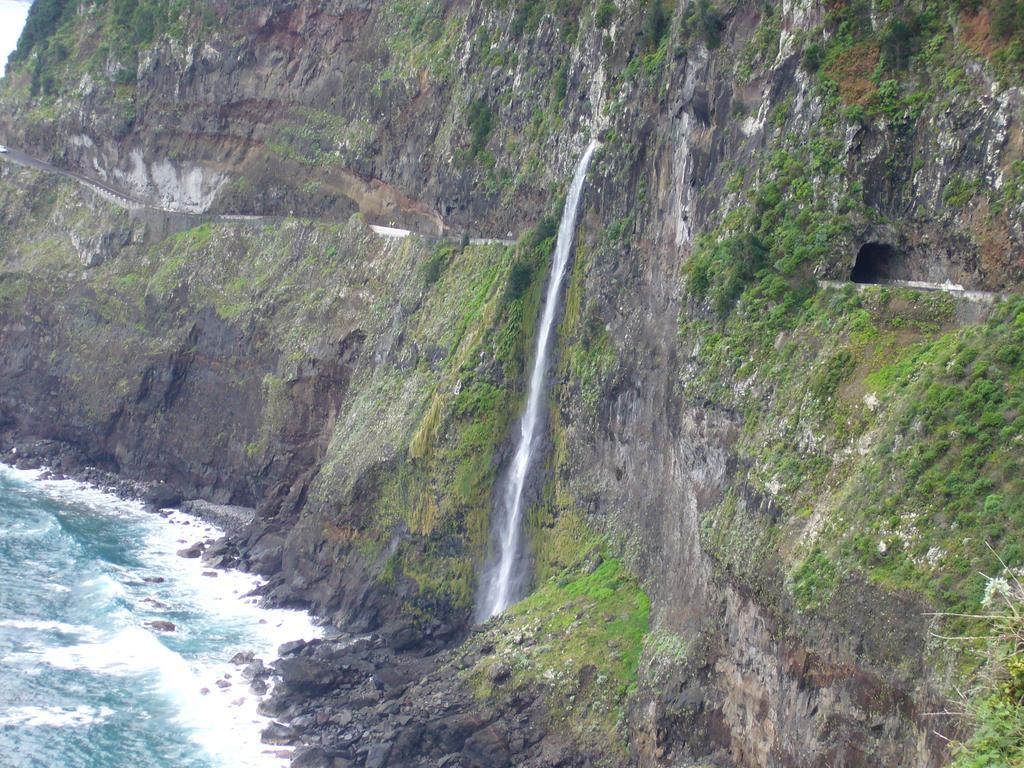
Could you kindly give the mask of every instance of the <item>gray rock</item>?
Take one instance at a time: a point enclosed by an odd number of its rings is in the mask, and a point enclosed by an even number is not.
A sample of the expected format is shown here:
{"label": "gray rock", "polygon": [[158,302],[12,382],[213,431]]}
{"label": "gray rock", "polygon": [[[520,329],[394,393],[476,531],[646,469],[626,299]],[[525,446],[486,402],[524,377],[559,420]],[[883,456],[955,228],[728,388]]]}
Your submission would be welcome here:
{"label": "gray rock", "polygon": [[[181,502],[181,510],[214,524],[228,533],[233,533],[239,531],[251,522],[255,515],[255,510],[248,507],[223,504],[217,504],[197,499]],[[222,554],[226,550],[221,550],[215,554]]]}
{"label": "gray rock", "polygon": [[291,763],[291,768],[333,768],[334,762],[333,758],[320,747],[315,747],[297,748]]}
{"label": "gray rock", "polygon": [[262,731],[261,740],[263,743],[275,745],[290,745],[296,742],[297,736],[296,732],[290,726],[277,722],[273,722]]}
{"label": "gray rock", "polygon": [[388,760],[391,748],[391,744],[387,742],[385,743],[376,743],[371,746],[367,755],[365,764],[366,768],[385,768],[388,764]]}
{"label": "gray rock", "polygon": [[278,649],[278,655],[281,657],[289,656],[303,649],[307,645],[306,641],[300,639],[300,640],[289,641],[281,644]]}
{"label": "gray rock", "polygon": [[320,692],[330,689],[334,683],[334,678],[331,670],[309,659],[292,657],[281,660],[277,665],[277,669],[281,676],[283,684],[289,689],[293,691],[306,694]]}
{"label": "gray rock", "polygon": [[347,709],[343,709],[335,714],[332,719],[333,722],[343,727],[349,725],[352,721],[353,717],[351,711]]}
{"label": "gray rock", "polygon": [[262,659],[256,659],[242,669],[241,673],[242,679],[251,680],[265,676],[270,672],[264,665]]}
{"label": "gray rock", "polygon": [[177,551],[177,555],[184,558],[191,559],[199,558],[202,554],[205,547],[202,542],[196,542],[196,543],[186,548]]}

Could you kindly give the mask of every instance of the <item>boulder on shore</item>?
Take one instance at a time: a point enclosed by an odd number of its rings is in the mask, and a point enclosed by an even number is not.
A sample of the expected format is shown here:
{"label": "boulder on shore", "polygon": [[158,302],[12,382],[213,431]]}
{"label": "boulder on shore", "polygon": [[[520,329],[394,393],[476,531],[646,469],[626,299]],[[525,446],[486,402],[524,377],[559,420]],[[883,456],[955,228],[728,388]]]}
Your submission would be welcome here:
{"label": "boulder on shore", "polygon": [[205,545],[201,542],[197,542],[188,547],[177,551],[177,555],[184,558],[191,559],[199,558],[205,549]]}

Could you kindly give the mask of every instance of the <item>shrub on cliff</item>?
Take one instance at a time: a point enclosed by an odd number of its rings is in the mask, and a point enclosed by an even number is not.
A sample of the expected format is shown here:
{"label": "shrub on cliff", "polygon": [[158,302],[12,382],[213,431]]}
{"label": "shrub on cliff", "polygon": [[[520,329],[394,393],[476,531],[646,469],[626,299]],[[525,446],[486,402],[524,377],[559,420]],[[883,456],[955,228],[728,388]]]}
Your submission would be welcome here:
{"label": "shrub on cliff", "polygon": [[10,63],[22,62],[26,60],[33,49],[37,44],[46,42],[56,31],[65,17],[66,12],[73,13],[75,4],[64,0],[36,0],[31,7],[23,30],[16,49],[10,56]]}
{"label": "shrub on cliff", "polygon": [[977,617],[990,625],[991,637],[987,648],[989,656],[979,697],[968,703],[967,713],[974,726],[974,732],[968,741],[954,745],[954,768],[990,768],[994,766],[1024,766],[1024,588],[1015,571],[1004,568],[1003,575],[988,578],[982,606],[984,612]]}
{"label": "shrub on cliff", "polygon": [[484,99],[478,99],[471,104],[467,116],[467,124],[470,130],[471,138],[470,150],[474,157],[480,154],[485,147],[493,129],[493,112]]}
{"label": "shrub on cliff", "polygon": [[699,36],[710,50],[717,49],[721,43],[721,36],[725,26],[725,18],[721,11],[708,0],[696,0],[689,4],[682,21],[682,30],[685,36]]}

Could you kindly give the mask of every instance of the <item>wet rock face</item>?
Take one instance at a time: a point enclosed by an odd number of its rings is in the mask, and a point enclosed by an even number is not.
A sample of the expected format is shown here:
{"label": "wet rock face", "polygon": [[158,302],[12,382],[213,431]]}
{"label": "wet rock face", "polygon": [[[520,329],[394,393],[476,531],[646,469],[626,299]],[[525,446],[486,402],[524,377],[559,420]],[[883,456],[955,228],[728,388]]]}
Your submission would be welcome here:
{"label": "wet rock face", "polygon": [[575,430],[572,485],[589,506],[591,515],[631,544],[632,566],[645,575],[652,604],[652,626],[688,639],[689,645],[641,671],[638,694],[629,714],[633,750],[642,765],[700,764],[706,760],[741,766],[941,766],[948,761],[943,742],[933,734],[935,722],[921,713],[941,710],[942,697],[929,680],[924,665],[923,600],[897,599],[863,583],[839,598],[824,621],[796,617],[788,604],[784,573],[778,560],[758,565],[759,590],[734,582],[702,545],[701,519],[731,491],[736,494],[739,520],[770,521],[781,513],[766,496],[743,488],[744,464],[738,447],[744,425],[742,414],[706,401],[695,402],[682,395],[679,382],[694,363],[680,357],[676,319],[688,310],[676,292],[678,263],[669,249],[644,246],[643,269],[624,270],[618,257],[594,261],[589,286],[608,303],[595,314],[614,318],[610,332],[622,340],[620,360],[591,421],[580,402],[562,401],[562,419]]}
{"label": "wet rock face", "polygon": [[[361,347],[362,336],[356,331],[319,359],[309,360],[288,385],[289,391],[281,422],[287,426],[262,445],[268,459],[259,467],[251,447],[259,442],[265,402],[264,379],[276,371],[278,355],[256,329],[238,329],[209,309],[179,316],[179,326],[165,329],[161,311],[154,306],[143,321],[162,337],[158,353],[112,345],[90,347],[88,337],[79,344],[69,323],[79,305],[96,300],[94,289],[79,285],[60,303],[38,307],[39,313],[27,323],[5,323],[0,338],[7,352],[0,361],[0,375],[9,385],[0,397],[0,422],[8,433],[7,443],[16,442],[18,434],[46,437],[75,446],[86,462],[113,469],[129,477],[162,482],[149,485],[142,495],[154,507],[172,507],[189,498],[250,506],[241,516],[237,508],[199,505],[195,511],[231,529],[245,527],[258,501],[282,503],[321,457]],[[66,377],[67,370],[101,364],[114,376],[123,376],[119,392],[100,382],[98,387],[71,393],[76,384]]]}
{"label": "wet rock face", "polygon": [[[508,17],[484,2],[445,3],[441,14],[467,13],[449,62],[402,60],[401,23],[389,2],[263,3],[234,0],[217,8],[232,21],[207,39],[159,43],[141,57],[135,118],[126,122],[100,85],[50,125],[24,119],[29,104],[0,111],[0,126],[45,156],[102,176],[159,204],[185,209],[343,219],[353,213],[431,234],[446,228],[496,235],[521,232],[551,209],[550,189],[564,182],[591,130],[601,130],[608,146],[588,185],[580,239],[587,257],[579,282],[588,321],[607,338],[615,364],[597,393],[566,391],[558,402],[573,496],[590,525],[622,545],[652,600],[652,628],[690,638],[690,647],[639,671],[638,692],[627,714],[632,761],[649,766],[706,761],[743,766],[936,766],[945,759],[926,712],[939,709],[924,666],[923,605],[860,583],[837,598],[832,615],[811,620],[791,610],[781,563],[758,564],[754,589],[725,572],[701,543],[702,516],[731,492],[738,498],[738,524],[790,515],[744,481],[743,414],[686,390],[699,362],[679,345],[680,318],[709,319],[682,293],[682,267],[698,236],[715,228],[744,200],[728,186],[736,171],[751,170],[789,134],[806,138],[826,110],[793,40],[821,25],[826,8],[814,2],[782,2],[783,33],[765,66],[742,83],[729,57],[748,43],[761,18],[756,7],[734,8],[718,51],[696,41],[669,47],[660,80],[617,78],[629,58],[641,55],[642,16],[624,11],[607,33],[586,22],[571,41],[551,16],[515,40]],[[372,254],[364,241],[349,249],[366,271],[342,272],[345,253],[334,253],[319,282],[344,299],[344,309],[325,317],[303,296],[298,321],[276,319],[287,301],[271,294],[256,318],[188,299],[190,290],[209,279],[210,265],[188,267],[166,287],[120,301],[136,314],[111,319],[96,285],[75,277],[52,293],[34,287],[25,306],[0,314],[0,423],[10,441],[35,444],[32,461],[73,473],[88,464],[163,483],[148,490],[155,507],[195,498],[257,510],[233,527],[232,542],[207,553],[215,564],[235,563],[269,576],[268,597],[278,604],[309,606],[349,630],[377,632],[378,638],[355,646],[333,641],[281,649],[277,688],[265,711],[285,721],[268,732],[269,743],[301,745],[295,765],[583,765],[590,759],[551,726],[540,697],[491,708],[479,705],[454,672],[469,613],[440,604],[414,620],[404,611],[418,594],[409,581],[384,579],[386,563],[415,536],[402,521],[383,531],[366,523],[419,421],[413,396],[370,402],[374,429],[353,427],[352,379],[400,356],[401,381],[383,381],[380,390],[429,390],[449,349],[409,347],[404,319],[423,293],[367,284],[396,268],[398,250]],[[844,246],[815,267],[815,276],[846,280],[862,265],[868,278],[949,281],[976,288],[1020,287],[1022,275],[1020,220],[954,206],[945,190],[960,176],[996,186],[1020,143],[1020,89],[996,92],[983,71],[970,70],[974,96],[910,132],[851,122],[832,159],[862,189]],[[178,224],[132,222],[93,210],[105,226],[69,238],[75,267],[97,275],[143,240],[158,240]],[[494,111],[488,152],[471,158],[466,106],[480,100]],[[284,270],[260,277],[266,287],[331,250],[312,224]],[[112,321],[144,326],[146,344],[96,339]],[[239,231],[223,249],[222,260],[259,262]],[[545,117],[557,61],[564,61],[564,102]],[[6,204],[0,219],[12,231],[29,231],[30,214]],[[535,115],[558,127],[525,152]],[[460,534],[428,540],[432,552],[464,551]],[[331,441],[352,433],[366,438],[327,460]],[[481,63],[502,42],[520,63]],[[332,334],[312,352],[299,341],[326,326]],[[390,433],[375,431],[402,409],[414,415]],[[253,660],[242,676],[265,688],[265,670]],[[54,191],[39,182],[21,182],[36,202]],[[504,685],[516,671],[497,664],[489,682]],[[421,285],[421,273],[409,267],[395,283]],[[472,49],[480,30],[490,30],[485,54]],[[389,325],[367,330],[376,315],[395,316]]]}
{"label": "wet rock face", "polygon": [[78,254],[83,266],[88,268],[100,266],[105,261],[115,256],[120,249],[129,243],[130,233],[127,229],[116,232],[108,232],[83,241],[75,231],[71,233],[72,242]]}

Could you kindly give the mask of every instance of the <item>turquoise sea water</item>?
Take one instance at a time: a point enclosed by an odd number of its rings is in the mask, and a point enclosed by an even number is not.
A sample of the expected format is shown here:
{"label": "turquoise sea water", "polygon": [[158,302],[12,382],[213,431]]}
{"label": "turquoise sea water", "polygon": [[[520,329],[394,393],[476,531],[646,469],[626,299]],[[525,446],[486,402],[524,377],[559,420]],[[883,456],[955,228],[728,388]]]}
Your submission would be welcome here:
{"label": "turquoise sea water", "polygon": [[[259,732],[268,722],[255,713],[257,700],[229,660],[238,650],[252,650],[269,662],[279,642],[318,634],[306,615],[295,612],[262,610],[243,595],[258,584],[251,575],[221,572],[215,577],[198,561],[179,558],[174,552],[217,531],[178,512],[166,520],[139,507],[69,481],[42,481],[34,474],[0,468],[0,765],[37,768],[145,768],[285,765],[277,750],[260,744]],[[162,632],[146,625],[156,619],[175,623],[174,632]],[[217,687],[217,680],[229,679],[230,687]]]}

